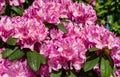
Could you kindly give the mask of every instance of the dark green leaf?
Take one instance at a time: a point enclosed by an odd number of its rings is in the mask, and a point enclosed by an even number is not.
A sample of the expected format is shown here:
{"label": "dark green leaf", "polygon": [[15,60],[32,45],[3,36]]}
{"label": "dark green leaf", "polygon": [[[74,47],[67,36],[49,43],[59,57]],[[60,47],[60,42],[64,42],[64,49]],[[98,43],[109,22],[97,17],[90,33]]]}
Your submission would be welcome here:
{"label": "dark green leaf", "polygon": [[101,59],[100,68],[101,76],[104,77],[110,77],[110,75],[111,75],[113,70],[111,66],[109,61],[104,59],[104,58]]}
{"label": "dark green leaf", "polygon": [[38,70],[40,66],[40,62],[41,64],[40,59],[40,57],[38,53],[34,51],[30,52],[27,52],[27,60],[29,65],[33,71],[38,71]]}
{"label": "dark green leaf", "polygon": [[24,9],[20,7],[17,7],[13,6],[12,5],[11,10],[15,11],[18,15],[22,15],[24,11]]}
{"label": "dark green leaf", "polygon": [[25,53],[19,49],[15,51],[8,57],[10,61],[11,60],[15,60],[20,59],[23,55],[24,57]]}
{"label": "dark green leaf", "polygon": [[61,77],[62,72],[61,71],[59,72],[54,72],[52,71],[50,75],[50,77]]}
{"label": "dark green leaf", "polygon": [[98,48],[92,47],[94,48],[90,48],[89,51],[91,52],[99,50]]}
{"label": "dark green leaf", "polygon": [[99,61],[99,57],[98,57],[94,59],[86,62],[83,67],[84,71],[86,72],[92,69]]}
{"label": "dark green leaf", "polygon": [[7,44],[10,45],[15,45],[17,41],[17,39],[15,38],[10,37],[9,39],[8,37]]}
{"label": "dark green leaf", "polygon": [[18,47],[15,47],[14,50],[13,50],[9,48],[8,48],[3,52],[2,53],[2,58],[6,58],[10,56],[17,48],[18,50]]}
{"label": "dark green leaf", "polygon": [[58,24],[57,28],[58,26],[58,30],[59,29],[65,33],[67,33],[67,29],[61,24]]}
{"label": "dark green leaf", "polygon": [[68,19],[66,18],[60,18],[60,21],[63,22],[68,22]]}

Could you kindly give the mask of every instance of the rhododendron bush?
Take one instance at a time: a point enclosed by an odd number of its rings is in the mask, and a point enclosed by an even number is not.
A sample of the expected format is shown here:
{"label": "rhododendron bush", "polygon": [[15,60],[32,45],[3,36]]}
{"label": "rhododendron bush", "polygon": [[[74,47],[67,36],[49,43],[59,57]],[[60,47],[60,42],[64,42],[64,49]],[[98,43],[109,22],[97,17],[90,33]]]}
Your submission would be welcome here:
{"label": "rhododendron bush", "polygon": [[[92,6],[83,2],[77,3],[79,2],[74,2],[71,0],[34,0],[33,2],[28,0],[0,0],[0,56],[0,77],[120,77],[120,40],[116,35],[116,34],[111,32],[105,28],[101,25],[96,24],[97,16],[96,18],[96,13]],[[95,3],[94,0],[90,1]]]}

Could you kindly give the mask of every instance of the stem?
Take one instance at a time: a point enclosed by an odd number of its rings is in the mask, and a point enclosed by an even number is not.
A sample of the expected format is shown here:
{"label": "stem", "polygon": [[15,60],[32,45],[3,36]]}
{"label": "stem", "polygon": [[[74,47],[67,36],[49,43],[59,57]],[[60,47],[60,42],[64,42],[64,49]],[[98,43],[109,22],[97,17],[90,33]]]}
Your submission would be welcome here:
{"label": "stem", "polygon": [[6,5],[9,4],[9,0],[5,0],[5,3]]}
{"label": "stem", "polygon": [[10,15],[10,10],[11,8],[9,4],[9,0],[5,0],[6,7],[5,11],[5,15],[11,16]]}

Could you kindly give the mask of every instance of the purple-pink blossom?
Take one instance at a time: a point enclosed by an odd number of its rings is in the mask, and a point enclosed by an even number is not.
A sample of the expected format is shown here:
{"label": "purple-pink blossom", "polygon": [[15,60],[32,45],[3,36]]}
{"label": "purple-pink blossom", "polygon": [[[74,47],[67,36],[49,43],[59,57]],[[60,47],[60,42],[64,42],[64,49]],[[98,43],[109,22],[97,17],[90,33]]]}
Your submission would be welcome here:
{"label": "purple-pink blossom", "polygon": [[[57,71],[63,67],[65,69],[71,69],[75,68],[76,70],[80,70],[82,68],[83,64],[86,60],[86,59],[85,55],[87,50],[84,44],[84,43],[78,34],[80,32],[80,28],[79,30],[76,30],[77,25],[73,25],[71,21],[70,23],[66,23],[66,25],[64,22],[64,26],[68,26],[66,27],[68,30],[68,34],[65,34],[61,31],[57,29],[51,29],[50,34],[51,40],[49,40],[49,39],[45,41],[45,44],[41,45],[40,50],[40,54],[42,54],[48,58],[49,58],[48,64],[50,69],[56,70]],[[66,63],[70,62],[70,64],[69,65]]]}
{"label": "purple-pink blossom", "polygon": [[88,42],[85,43],[89,42],[88,43],[89,47],[88,45],[89,48],[91,46],[92,48],[92,46],[97,48],[102,49],[105,47],[108,47],[108,49],[113,49],[115,47],[119,47],[120,46],[119,42],[119,38],[118,37],[117,38],[115,34],[106,29],[102,26],[97,26],[99,25],[94,26],[96,25],[92,25],[90,26],[86,26],[81,30],[80,34],[82,39],[83,39]]}
{"label": "purple-pink blossom", "polygon": [[9,0],[10,5],[18,6],[25,2],[25,0]]}
{"label": "purple-pink blossom", "polygon": [[11,18],[7,16],[0,16],[0,36],[4,42],[6,42],[8,38],[14,34],[14,29],[12,25]]}
{"label": "purple-pink blossom", "polygon": [[[31,6],[27,9],[25,11],[23,15],[30,18],[34,18],[34,17],[38,19],[43,21],[44,20],[48,22],[48,23],[59,24],[60,22],[60,18],[67,18],[69,20],[74,21],[79,24],[82,24],[83,26],[86,25],[90,25],[95,23],[97,18],[96,17],[96,13],[94,9],[93,10],[92,6],[84,3],[72,3],[74,2],[67,0],[69,1],[62,1],[64,0],[59,1],[55,0],[56,1],[52,1],[46,0],[48,1],[44,0],[46,1],[42,0],[44,1],[40,0],[37,0],[33,2],[32,6]],[[77,9],[74,9],[75,8]]]}
{"label": "purple-pink blossom", "polygon": [[22,48],[31,48],[29,49],[34,50],[34,45],[36,42],[40,42],[39,43],[46,39],[48,33],[48,29],[44,27],[46,26],[40,21],[36,21],[38,20],[34,18],[29,19],[25,17],[14,17],[13,19],[12,17],[12,21],[14,28],[14,30],[15,32],[13,36],[14,38],[18,38],[18,43],[21,47]]}
{"label": "purple-pink blossom", "polygon": [[40,67],[39,72],[38,70],[37,75],[39,75],[41,77],[50,77],[50,73],[48,64],[42,64]]}

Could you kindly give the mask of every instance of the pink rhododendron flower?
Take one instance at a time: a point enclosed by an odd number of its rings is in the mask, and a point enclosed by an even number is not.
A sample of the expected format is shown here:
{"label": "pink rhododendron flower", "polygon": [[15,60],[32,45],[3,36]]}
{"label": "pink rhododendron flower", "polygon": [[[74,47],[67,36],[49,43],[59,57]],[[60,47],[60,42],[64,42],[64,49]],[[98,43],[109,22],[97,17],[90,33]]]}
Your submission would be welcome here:
{"label": "pink rhododendron flower", "polygon": [[90,0],[90,5],[91,3],[94,7],[96,4],[96,0]]}
{"label": "pink rhododendron flower", "polygon": [[[120,48],[115,47],[115,48],[112,49],[110,55],[112,58],[114,62],[114,64],[116,67],[120,67]],[[120,47],[120,46],[119,45],[119,47]]]}
{"label": "pink rhododendron flower", "polygon": [[49,23],[53,23],[56,24],[60,23],[60,19],[59,21],[60,15],[60,9],[61,11],[60,7],[61,5],[59,3],[49,2],[47,4],[46,2],[45,11],[45,15],[46,13],[45,20],[49,22]]}
{"label": "pink rhododendron flower", "polygon": [[120,69],[119,69],[118,70],[117,69],[115,73],[117,74],[114,76],[119,77],[120,77]]}
{"label": "pink rhododendron flower", "polygon": [[63,32],[57,29],[54,28],[50,30],[50,36],[53,40],[54,39],[62,38],[64,34]]}
{"label": "pink rhododendron flower", "polygon": [[11,18],[7,16],[0,16],[1,20],[0,18],[0,36],[4,42],[6,42],[8,38],[14,34],[14,30],[12,26]]}
{"label": "pink rhododendron flower", "polygon": [[0,13],[2,11],[3,7],[1,5],[0,8]]}
{"label": "pink rhododendron flower", "polygon": [[45,20],[46,21],[50,23],[56,24],[60,23],[59,17],[60,19],[60,13],[61,9],[60,8],[61,4],[53,2],[46,2],[46,3],[41,0],[35,0],[37,1],[33,2],[33,5],[29,8],[26,10],[25,11],[24,16],[27,17],[31,17],[31,18],[35,17],[40,20],[43,21]]}
{"label": "pink rhododendron flower", "polygon": [[51,73],[52,69],[56,71],[60,71],[58,70],[61,69],[63,67],[65,69],[69,69],[67,62],[68,60],[61,56],[58,56],[50,58],[50,60],[48,62],[49,68]]}
{"label": "pink rhododendron flower", "polygon": [[[49,44],[44,46],[52,46],[51,48],[47,47],[47,49],[45,48],[46,49],[41,48],[41,54],[45,54],[43,55],[49,54],[47,55],[49,59],[50,57],[50,64],[49,62],[48,60],[48,64],[49,64],[51,65],[48,67],[50,67],[55,70],[59,70],[63,65],[61,64],[61,60],[62,62],[65,58],[66,59],[65,64],[66,66],[68,61],[69,63],[69,60],[71,64],[71,68],[72,70],[72,65],[76,70],[80,70],[82,66],[82,65],[85,61],[86,59],[85,54],[86,50],[83,43],[82,43],[81,39],[77,38],[79,39],[73,39],[68,37],[68,38],[63,39],[49,43],[47,43]],[[59,57],[60,57],[60,59],[56,59]],[[55,61],[54,60],[53,62],[54,58],[55,56]],[[55,65],[54,65],[54,61],[55,63]],[[52,66],[57,66],[55,67]]]}
{"label": "pink rhododendron flower", "polygon": [[44,40],[45,39],[46,39],[48,33],[48,29],[46,28],[45,27],[43,23],[39,21],[39,22],[35,19],[30,19],[23,17],[16,17],[12,19],[14,28],[15,30],[15,32],[13,36],[14,38],[18,38],[18,42],[21,46],[23,48],[30,48],[32,51],[34,47],[34,45],[36,42],[40,42]]}
{"label": "pink rhododendron flower", "polygon": [[[40,20],[42,21],[44,20],[48,22],[48,23],[59,24],[60,22],[60,18],[67,18],[72,21],[74,21],[79,24],[81,23],[83,25],[90,25],[95,23],[96,19],[96,13],[93,9],[92,6],[84,3],[72,3],[74,2],[67,0],[69,1],[62,1],[64,0],[59,1],[55,0],[56,1],[49,1],[49,0],[47,1],[37,0],[33,2],[32,6],[30,6],[27,10],[26,9],[24,14],[23,14],[24,16],[32,18],[35,17]],[[75,8],[77,9],[74,9]]]}
{"label": "pink rhododendron flower", "polygon": [[106,29],[102,26],[101,27],[97,25],[95,26],[84,26],[86,27],[82,29],[80,34],[83,39],[89,42],[88,46],[89,45],[94,45],[96,48],[103,49],[104,47],[108,47],[108,49],[111,49],[115,47],[119,47],[120,43],[119,45],[119,40],[114,33],[113,33]]}
{"label": "pink rhododendron flower", "polygon": [[27,9],[25,11],[23,14],[24,17],[32,18],[36,18],[37,20],[44,21],[45,15],[44,9],[45,5],[45,3],[41,0],[35,0],[31,6]]}
{"label": "pink rhododendron flower", "polygon": [[39,75],[41,77],[50,77],[50,75],[49,66],[47,64],[43,64],[42,66],[41,64],[39,71],[38,70],[37,75]]}
{"label": "pink rhododendron flower", "polygon": [[[5,3],[4,1],[6,0],[0,0],[0,9],[2,9],[4,7]],[[0,12],[1,12],[1,11],[0,10]]]}
{"label": "pink rhododendron flower", "polygon": [[18,6],[25,2],[25,0],[9,0],[10,5]]}
{"label": "pink rhododendron flower", "polygon": [[[78,3],[80,4],[76,3],[74,3],[70,5],[69,6],[67,10],[68,10],[68,17],[69,19],[74,21],[74,19],[76,23],[82,23],[84,25],[89,25],[94,24],[97,18],[96,16],[96,12],[93,10],[92,6],[89,5],[84,3]],[[74,9],[75,8],[77,9]],[[89,12],[88,13],[88,11],[89,11]]]}
{"label": "pink rhododendron flower", "polygon": [[[47,44],[43,44],[40,49],[40,53],[44,55],[50,59],[48,62],[49,67],[52,69],[57,71],[63,67],[65,69],[73,69],[73,66],[76,70],[80,70],[83,64],[86,60],[85,54],[87,50],[84,44],[84,43],[78,34],[80,31],[81,30],[76,30],[76,27],[74,27],[78,25],[73,25],[72,22],[68,23],[64,24],[66,23],[63,24],[68,27],[66,27],[68,30],[68,34],[64,34],[59,30],[55,29],[57,30],[53,29],[55,28],[51,29],[50,36],[51,36],[51,40],[48,40],[44,42]],[[70,67],[68,67],[67,63],[70,62]]]}

